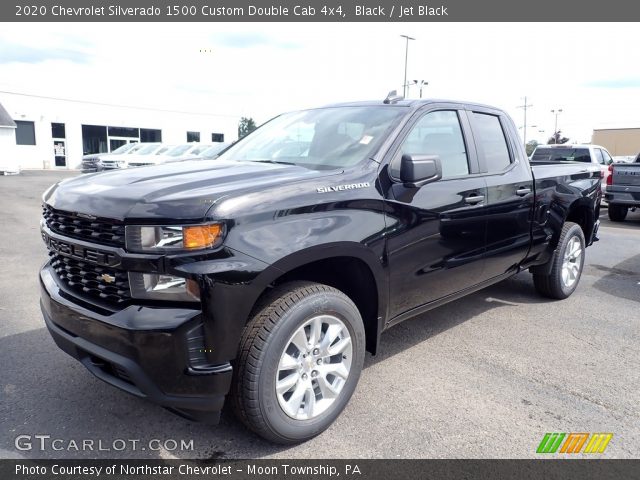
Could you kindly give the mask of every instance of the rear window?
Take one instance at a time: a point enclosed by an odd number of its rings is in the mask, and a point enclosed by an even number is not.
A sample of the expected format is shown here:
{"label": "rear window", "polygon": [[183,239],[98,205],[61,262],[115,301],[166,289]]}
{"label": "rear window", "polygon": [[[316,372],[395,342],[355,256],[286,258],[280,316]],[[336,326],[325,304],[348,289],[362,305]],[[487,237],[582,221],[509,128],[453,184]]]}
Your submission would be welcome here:
{"label": "rear window", "polygon": [[531,161],[550,162],[579,162],[590,163],[591,161],[590,153],[588,148],[556,147],[552,148],[537,148],[532,157]]}

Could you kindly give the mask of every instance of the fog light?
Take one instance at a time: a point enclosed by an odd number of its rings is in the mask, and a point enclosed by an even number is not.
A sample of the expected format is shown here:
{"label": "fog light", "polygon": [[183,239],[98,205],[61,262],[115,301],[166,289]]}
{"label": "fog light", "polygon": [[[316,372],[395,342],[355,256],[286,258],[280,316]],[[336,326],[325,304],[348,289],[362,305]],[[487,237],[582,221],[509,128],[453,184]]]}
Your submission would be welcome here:
{"label": "fog light", "polygon": [[165,274],[153,274],[134,272],[129,272],[129,281],[132,298],[172,301],[200,301],[200,291],[198,283],[194,280]]}

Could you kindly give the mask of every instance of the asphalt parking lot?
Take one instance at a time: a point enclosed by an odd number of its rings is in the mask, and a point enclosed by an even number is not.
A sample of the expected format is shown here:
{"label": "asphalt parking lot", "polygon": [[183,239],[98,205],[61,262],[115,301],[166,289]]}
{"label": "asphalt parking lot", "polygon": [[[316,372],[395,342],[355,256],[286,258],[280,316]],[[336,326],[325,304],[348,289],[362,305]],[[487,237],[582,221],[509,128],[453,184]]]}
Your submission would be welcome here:
{"label": "asphalt parking lot", "polygon": [[[600,241],[587,250],[585,269],[577,292],[565,301],[554,302],[538,297],[526,273],[392,328],[383,335],[380,355],[367,357],[360,383],[349,405],[332,427],[314,440],[294,447],[274,447],[250,433],[227,411],[216,428],[190,422],[149,403],[119,391],[93,377],[83,366],[57,348],[44,327],[39,308],[38,269],[47,257],[38,230],[41,193],[56,180],[75,174],[67,172],[24,172],[18,176],[0,177],[0,260],[0,388],[0,458],[367,458],[532,458],[545,432],[613,432],[613,437],[603,456],[611,458],[639,458],[640,450],[640,212],[630,213],[625,223],[612,224],[603,213]],[[15,440],[18,435],[48,435],[61,441],[42,450],[35,439],[30,450],[17,450]],[[79,451],[72,447],[86,439],[95,440],[93,450]],[[176,442],[193,440],[193,448],[173,448]],[[136,441],[120,452],[120,439]]]}

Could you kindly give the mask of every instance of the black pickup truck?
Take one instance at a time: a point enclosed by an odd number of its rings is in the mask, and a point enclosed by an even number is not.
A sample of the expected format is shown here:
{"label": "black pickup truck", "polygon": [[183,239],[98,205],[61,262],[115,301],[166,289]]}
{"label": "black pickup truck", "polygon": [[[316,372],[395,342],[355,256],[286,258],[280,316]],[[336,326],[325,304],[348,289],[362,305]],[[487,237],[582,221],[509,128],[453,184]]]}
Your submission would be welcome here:
{"label": "black pickup truck", "polygon": [[307,440],[325,430],[344,408],[356,388],[366,351],[375,354],[382,331],[397,323],[529,269],[536,289],[547,298],[564,299],[576,289],[583,268],[585,248],[596,239],[601,191],[599,165],[539,164],[531,168],[512,120],[503,111],[487,106],[449,101],[407,101],[390,95],[384,101],[344,104],[280,115],[232,146],[218,159],[88,175],[59,182],[44,193],[41,231],[51,259],[40,270],[41,302],[45,323],[59,347],[84,364],[97,377],[136,396],[146,398],[188,418],[216,424],[227,396],[239,418],[252,430],[273,442],[290,443]]}

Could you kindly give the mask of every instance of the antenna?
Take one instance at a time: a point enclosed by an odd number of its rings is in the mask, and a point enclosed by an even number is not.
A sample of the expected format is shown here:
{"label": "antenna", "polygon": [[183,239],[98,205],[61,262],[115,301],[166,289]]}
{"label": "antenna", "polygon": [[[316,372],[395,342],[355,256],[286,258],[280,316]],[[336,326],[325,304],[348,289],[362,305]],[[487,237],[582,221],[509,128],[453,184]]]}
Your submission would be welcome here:
{"label": "antenna", "polygon": [[399,101],[404,99],[404,97],[400,95],[398,95],[397,90],[391,90],[387,95],[387,96],[383,102],[385,104],[394,104],[398,102]]}

